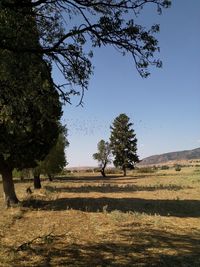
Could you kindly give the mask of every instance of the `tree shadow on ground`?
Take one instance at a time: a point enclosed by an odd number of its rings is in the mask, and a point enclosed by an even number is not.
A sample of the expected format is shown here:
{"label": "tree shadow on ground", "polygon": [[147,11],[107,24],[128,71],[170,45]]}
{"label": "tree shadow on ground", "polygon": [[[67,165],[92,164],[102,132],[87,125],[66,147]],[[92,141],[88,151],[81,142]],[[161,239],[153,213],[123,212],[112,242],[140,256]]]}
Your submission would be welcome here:
{"label": "tree shadow on ground", "polygon": [[102,175],[88,176],[79,176],[77,175],[75,176],[56,177],[52,180],[55,182],[62,182],[66,181],[79,182],[110,182],[110,180],[116,180],[120,179],[129,180],[137,179],[141,177],[142,178],[146,178],[145,174],[139,177],[137,176],[125,177],[121,175],[109,175],[105,177],[100,176]]}
{"label": "tree shadow on ground", "polygon": [[75,198],[61,198],[54,200],[47,200],[31,199],[27,200],[22,203],[24,207],[32,207],[33,209],[52,210],[58,211],[71,209],[84,211],[91,212],[100,212],[104,211],[111,212],[115,210],[118,210],[122,212],[136,212],[150,214],[148,215],[157,214],[163,216],[189,217],[200,217],[200,201],[196,200],[159,200],[153,199],[131,198],[108,198],[104,197],[98,198],[87,198],[77,197]]}
{"label": "tree shadow on ground", "polygon": [[59,177],[59,176],[54,178],[53,181],[54,182],[63,182],[67,181],[76,182],[110,182],[111,180],[115,181],[116,180],[122,180],[126,181],[131,180],[129,181],[140,179],[147,178],[148,176],[148,174],[140,175],[129,175],[125,177],[121,174],[112,175],[108,175],[105,177],[100,176],[102,175],[88,176],[84,176],[76,174],[76,176],[63,176]]}
{"label": "tree shadow on ground", "polygon": [[115,234],[123,239],[123,242],[115,242],[107,240],[104,243],[103,241],[87,243],[85,244],[80,242],[69,243],[67,236],[60,237],[52,236],[51,244],[43,243],[33,243],[18,254],[18,263],[14,266],[20,267],[31,266],[26,263],[33,259],[37,259],[38,255],[40,258],[40,262],[35,262],[32,266],[66,266],[70,267],[75,266],[82,266],[92,267],[97,266],[101,267],[132,266],[141,266],[145,267],[154,266],[167,267],[200,266],[200,258],[199,254],[200,246],[200,237],[194,237],[186,235],[173,234],[163,230],[162,231],[152,229],[148,231],[139,233],[135,232],[134,225],[121,230]]}
{"label": "tree shadow on ground", "polygon": [[[55,182],[63,183],[67,182],[78,183],[83,182],[92,183],[97,182],[97,183],[101,182],[106,183],[110,183],[111,180],[115,181],[116,180],[125,180],[126,182],[130,180],[130,181],[140,179],[147,178],[148,176],[149,175],[131,176],[133,175],[125,177],[121,175],[109,175],[105,177],[99,176],[101,175],[89,176],[85,176],[79,175],[81,176],[75,175],[77,176],[62,176],[54,177],[51,182],[52,184]],[[33,182],[33,178],[24,178],[24,180],[20,180],[19,178],[14,178],[14,183],[19,183],[23,184],[24,183],[28,183]],[[49,179],[45,177],[46,178],[41,178],[41,181],[49,181]],[[0,176],[0,184],[2,184],[2,180]]]}
{"label": "tree shadow on ground", "polygon": [[125,185],[126,186],[120,185],[121,186],[104,183],[103,184],[97,185],[85,185],[77,187],[68,186],[64,187],[49,186],[49,185],[44,187],[47,191],[52,192],[57,192],[80,193],[88,193],[92,192],[109,193],[120,193],[127,192],[146,191],[150,191],[165,190],[176,191],[184,189],[191,189],[192,187],[187,186],[172,185],[174,184],[168,185],[163,185],[161,184],[153,186],[141,186],[133,184]]}

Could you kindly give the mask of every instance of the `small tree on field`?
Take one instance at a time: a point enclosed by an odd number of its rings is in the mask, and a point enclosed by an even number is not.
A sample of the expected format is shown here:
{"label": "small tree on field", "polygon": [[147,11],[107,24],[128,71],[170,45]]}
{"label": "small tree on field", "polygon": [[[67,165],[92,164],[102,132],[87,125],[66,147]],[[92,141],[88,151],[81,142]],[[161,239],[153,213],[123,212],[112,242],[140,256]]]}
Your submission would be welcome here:
{"label": "small tree on field", "polygon": [[54,145],[45,159],[43,163],[43,173],[48,175],[49,179],[52,180],[52,179],[56,174],[60,173],[67,164],[65,153],[65,149],[69,144],[68,140],[67,139],[67,131],[65,128],[64,130],[58,137],[58,139],[55,145],[55,147]]}
{"label": "small tree on field", "polygon": [[50,181],[52,181],[52,179],[55,175],[56,174],[60,173],[67,164],[66,158],[65,155],[65,149],[69,144],[68,140],[67,139],[67,129],[64,127],[62,127],[62,131],[59,135],[56,143],[51,149],[48,155],[46,156],[44,160],[39,162],[37,167],[33,169],[34,183],[34,188],[37,189],[41,188],[41,186],[40,175],[43,174],[48,175]]}
{"label": "small tree on field", "polygon": [[101,173],[103,177],[106,177],[105,170],[107,164],[111,163],[111,157],[110,159],[111,154],[111,150],[110,145],[109,143],[104,141],[105,140],[101,140],[98,144],[97,146],[98,148],[98,152],[94,154],[93,153],[93,158],[98,161],[99,165],[99,166],[101,169]]}
{"label": "small tree on field", "polygon": [[139,159],[137,153],[137,141],[136,136],[133,129],[132,130],[133,123],[129,123],[129,117],[125,114],[121,114],[117,117],[116,117],[111,127],[111,134],[110,141],[112,153],[114,157],[114,161],[113,162],[116,167],[120,167],[123,171],[124,172],[124,176],[126,176],[126,169],[129,168],[133,169],[134,168],[134,164],[139,161]]}

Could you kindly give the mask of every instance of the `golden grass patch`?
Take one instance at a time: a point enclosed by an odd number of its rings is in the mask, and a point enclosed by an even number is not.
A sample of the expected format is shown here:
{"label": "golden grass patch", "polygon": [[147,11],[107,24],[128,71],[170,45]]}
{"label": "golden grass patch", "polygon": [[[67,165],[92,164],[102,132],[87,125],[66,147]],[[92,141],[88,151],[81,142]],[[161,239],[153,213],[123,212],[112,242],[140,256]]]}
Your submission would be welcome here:
{"label": "golden grass patch", "polygon": [[0,202],[1,213],[0,220],[0,266],[4,267],[11,266],[74,266],[178,266],[200,266],[200,173],[197,168],[184,168],[179,172],[172,170],[163,170],[148,174],[133,171],[126,177],[114,176],[110,175],[106,179],[90,174],[79,173],[70,177],[57,178],[53,182],[43,181],[41,190],[35,190],[30,197],[26,195],[26,188],[33,184],[17,181],[16,186],[17,193],[22,202],[21,206],[6,210],[3,206],[3,199],[1,195]]}

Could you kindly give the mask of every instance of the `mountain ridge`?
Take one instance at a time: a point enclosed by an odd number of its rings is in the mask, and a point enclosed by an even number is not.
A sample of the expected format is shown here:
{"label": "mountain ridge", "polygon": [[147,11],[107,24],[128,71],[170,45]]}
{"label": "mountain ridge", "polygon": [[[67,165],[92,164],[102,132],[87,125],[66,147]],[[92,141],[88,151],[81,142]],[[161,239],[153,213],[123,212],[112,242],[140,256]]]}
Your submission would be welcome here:
{"label": "mountain ridge", "polygon": [[170,152],[157,155],[153,155],[145,158],[141,160],[140,165],[146,165],[161,164],[166,163],[170,161],[174,161],[189,160],[200,159],[200,147],[191,150],[187,150]]}

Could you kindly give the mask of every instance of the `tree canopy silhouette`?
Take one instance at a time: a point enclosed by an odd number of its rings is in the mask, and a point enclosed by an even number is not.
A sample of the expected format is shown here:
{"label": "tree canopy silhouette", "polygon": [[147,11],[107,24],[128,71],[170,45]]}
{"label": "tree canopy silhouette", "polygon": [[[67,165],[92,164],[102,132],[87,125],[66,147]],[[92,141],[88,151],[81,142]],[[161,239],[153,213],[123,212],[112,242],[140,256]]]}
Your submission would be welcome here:
{"label": "tree canopy silhouette", "polygon": [[[94,47],[98,47],[110,45],[117,49],[123,55],[127,54],[131,55],[138,71],[143,78],[149,76],[149,66],[153,65],[161,68],[162,62],[154,56],[159,49],[158,42],[154,35],[159,31],[159,24],[152,25],[147,28],[142,25],[137,23],[137,18],[142,9],[149,4],[154,5],[157,9],[158,13],[161,13],[163,8],[167,8],[171,5],[171,0],[56,0],[1,0],[0,6],[1,10],[0,23],[0,49],[7,50],[17,53],[30,53],[42,55],[46,62],[59,70],[67,83],[61,84],[55,83],[57,89],[65,101],[70,102],[70,96],[82,92],[80,102],[81,104],[83,99],[84,90],[88,88],[88,84],[89,78],[93,71],[91,59]],[[35,26],[39,36],[39,47],[36,42],[31,42],[29,31],[30,27],[29,19],[34,19],[36,24]],[[23,16],[23,20],[19,21],[14,20],[18,16]],[[7,18],[13,23],[8,23]],[[83,89],[80,91],[76,88]]]}
{"label": "tree canopy silhouette", "polygon": [[[5,49],[0,49],[0,141],[0,170],[3,180],[3,187],[7,204],[17,203],[18,201],[15,192],[12,177],[12,170],[15,168],[20,169],[32,167],[36,166],[37,161],[43,160],[56,141],[60,131],[60,127],[58,123],[62,113],[58,93],[53,83],[51,76],[51,66],[43,59],[42,55],[29,53],[18,53]],[[35,47],[39,47],[39,37],[34,17],[25,23],[21,29],[21,33],[24,32],[24,35],[19,35],[20,41],[28,46],[32,43]],[[6,13],[5,10],[0,9],[0,25],[2,34],[2,21],[6,21],[6,25],[10,27],[14,27],[14,23],[21,24],[24,20],[23,13],[15,17],[10,13]]]}

